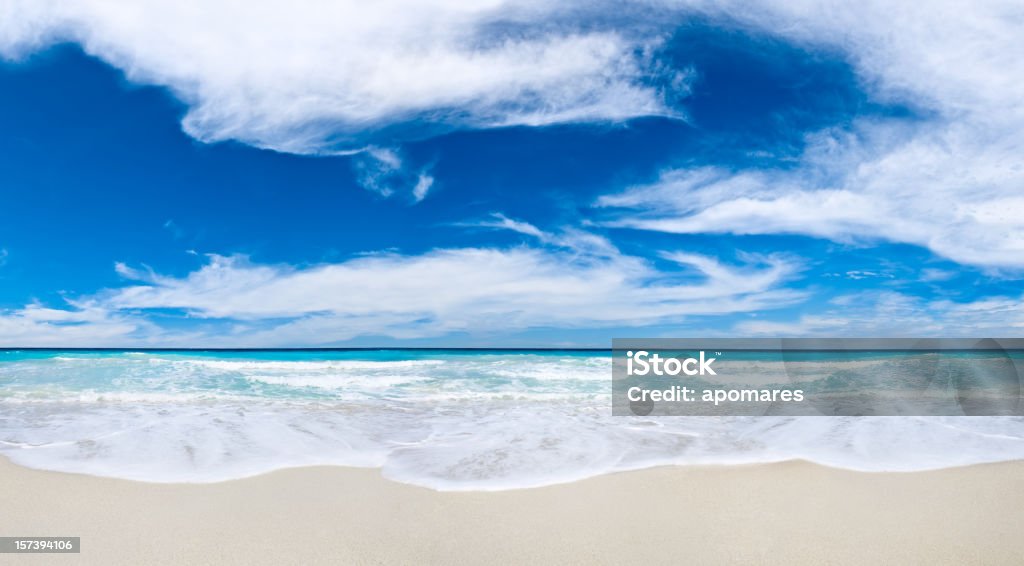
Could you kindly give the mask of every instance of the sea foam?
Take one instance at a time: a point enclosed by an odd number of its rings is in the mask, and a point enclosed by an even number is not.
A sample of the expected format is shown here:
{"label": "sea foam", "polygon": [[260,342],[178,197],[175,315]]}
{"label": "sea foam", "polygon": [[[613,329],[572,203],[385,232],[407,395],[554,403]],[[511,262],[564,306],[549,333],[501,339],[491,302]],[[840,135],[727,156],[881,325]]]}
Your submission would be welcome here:
{"label": "sea foam", "polygon": [[209,482],[249,476],[283,468],[310,465],[336,465],[380,468],[388,479],[444,490],[501,490],[561,483],[613,472],[665,465],[728,465],[803,459],[826,465],[864,471],[913,471],[1024,458],[1024,418],[1012,417],[613,417],[610,410],[611,358],[606,353],[501,353],[390,352],[266,353],[61,353],[0,355],[0,453],[25,466],[157,482]]}

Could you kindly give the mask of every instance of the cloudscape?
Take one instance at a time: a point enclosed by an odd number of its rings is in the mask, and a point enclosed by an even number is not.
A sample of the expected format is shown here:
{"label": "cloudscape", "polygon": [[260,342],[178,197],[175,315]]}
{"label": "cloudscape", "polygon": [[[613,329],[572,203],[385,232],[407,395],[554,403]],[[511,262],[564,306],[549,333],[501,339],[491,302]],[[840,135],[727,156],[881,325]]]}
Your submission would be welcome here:
{"label": "cloudscape", "polygon": [[1024,1],[662,0],[0,0],[0,554],[76,553],[80,564],[951,564],[1024,564],[1024,68]]}
{"label": "cloudscape", "polygon": [[1020,40],[1024,8],[1015,2],[843,3],[692,1],[604,2],[294,1],[245,7],[233,2],[65,2],[0,1],[0,173],[5,199],[0,211],[0,343],[11,346],[337,346],[366,344],[606,346],[611,337],[634,335],[1014,335],[1024,329],[1024,166],[1024,44]]}

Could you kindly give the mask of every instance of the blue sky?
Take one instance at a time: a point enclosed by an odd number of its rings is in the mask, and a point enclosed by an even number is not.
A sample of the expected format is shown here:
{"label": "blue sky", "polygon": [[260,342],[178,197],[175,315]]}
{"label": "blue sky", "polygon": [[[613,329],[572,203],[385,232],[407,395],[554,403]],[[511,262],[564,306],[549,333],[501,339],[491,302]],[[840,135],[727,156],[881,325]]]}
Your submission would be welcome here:
{"label": "blue sky", "polygon": [[0,346],[265,346],[402,345],[606,346],[613,336],[1019,335],[1024,326],[1021,279],[1024,265],[1024,126],[1018,95],[1024,74],[1012,40],[1021,20],[982,11],[965,19],[955,6],[891,13],[875,6],[739,9],[728,3],[589,5],[492,2],[473,6],[393,2],[404,10],[306,2],[233,15],[231,6],[202,2],[203,18],[191,18],[187,3],[141,2],[118,13],[87,1],[73,9],[33,3],[7,2],[0,41]]}

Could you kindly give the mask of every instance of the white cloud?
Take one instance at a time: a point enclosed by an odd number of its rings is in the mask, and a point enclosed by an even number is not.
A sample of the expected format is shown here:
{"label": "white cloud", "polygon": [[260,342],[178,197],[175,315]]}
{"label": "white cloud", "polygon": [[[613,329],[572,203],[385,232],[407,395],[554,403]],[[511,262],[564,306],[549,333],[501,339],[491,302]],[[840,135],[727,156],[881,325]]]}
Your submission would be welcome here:
{"label": "white cloud", "polygon": [[[602,237],[570,230],[553,234],[502,216],[509,221],[504,227],[550,243],[543,247],[441,249],[419,255],[377,254],[336,263],[302,267],[256,264],[240,256],[209,255],[206,265],[180,278],[118,264],[114,268],[130,284],[69,300],[64,308],[48,308],[35,303],[15,311],[0,311],[0,346],[309,346],[334,344],[362,336],[408,339],[440,337],[460,332],[499,336],[540,328],[577,329],[624,328],[693,323],[695,317],[758,316],[734,325],[730,334],[752,336],[1012,336],[1024,329],[1024,296],[988,296],[965,302],[926,299],[889,291],[874,290],[839,296],[812,312],[789,319],[772,319],[769,311],[795,305],[807,299],[806,293],[786,288],[802,267],[795,260],[783,257],[740,254],[741,265],[730,265],[709,257],[677,251],[659,254],[680,269],[658,268],[651,261],[623,254]],[[161,326],[161,321],[171,312],[184,310],[190,322]],[[708,331],[722,331],[718,322],[709,324]]]}
{"label": "white cloud", "polygon": [[922,282],[938,282],[947,281],[957,276],[957,272],[953,271],[934,268],[926,268],[921,270],[917,279]]}
{"label": "white cloud", "polygon": [[[599,3],[486,0],[479,2],[389,0],[373,2],[295,0],[241,4],[230,2],[0,0],[0,54],[16,58],[62,40],[78,41],[89,52],[124,70],[131,80],[166,86],[189,105],[184,130],[204,142],[231,139],[288,152],[349,151],[454,129],[621,119],[644,115],[678,115],[665,98],[688,89],[688,72],[669,69],[654,54],[681,14],[698,14],[720,24],[772,34],[816,51],[826,50],[848,59],[875,100],[910,105],[923,119],[858,121],[854,126],[815,133],[799,166],[783,170],[711,171],[712,180],[694,181],[709,170],[667,172],[661,183],[629,193],[640,218],[624,218],[621,225],[680,233],[801,234],[844,241],[881,239],[918,245],[962,263],[1000,268],[1024,268],[1024,169],[1018,163],[1024,151],[1024,17],[1019,2],[999,0],[911,3],[772,0],[755,4],[725,0],[653,0],[628,3]],[[433,184],[429,173],[371,157],[357,163],[363,185],[382,194],[408,190],[413,201],[422,200]],[[653,83],[670,85],[664,93]]]}
{"label": "white cloud", "polygon": [[[778,257],[761,258],[758,265],[731,267],[701,256],[674,254],[666,257],[695,272],[683,275],[656,270],[648,261],[626,255],[598,256],[580,252],[525,248],[502,249],[464,248],[440,250],[417,256],[383,254],[302,269],[285,266],[254,265],[240,257],[212,256],[209,264],[183,278],[147,277],[142,284],[100,294],[91,303],[110,310],[183,309],[198,318],[223,318],[249,322],[273,319],[293,319],[268,334],[315,328],[303,339],[321,341],[340,340],[368,332],[399,337],[432,336],[454,331],[505,331],[550,326],[571,328],[617,325],[631,326],[678,320],[688,316],[719,314],[772,308],[792,301],[800,295],[778,288],[795,272],[795,265]],[[323,327],[334,328],[333,334],[323,334]]]}
{"label": "white cloud", "polygon": [[391,196],[394,191],[393,185],[402,171],[402,161],[395,150],[375,148],[369,148],[367,151],[354,157],[351,161],[358,183],[366,189],[386,197]]}
{"label": "white cloud", "polygon": [[476,226],[486,228],[490,228],[513,231],[536,238],[541,241],[551,241],[551,236],[530,223],[525,222],[512,219],[501,213],[492,213],[490,218],[479,222],[462,224],[468,226]]}
{"label": "white cloud", "polygon": [[425,198],[433,186],[435,180],[429,173],[430,165],[417,169],[408,166],[398,149],[370,147],[365,151],[353,157],[351,163],[358,183],[364,188],[387,198],[398,192],[408,193],[413,203],[419,203]]}
{"label": "white cloud", "polygon": [[972,337],[976,338],[1018,336],[1024,328],[1024,296],[998,296],[981,298],[966,302],[955,302],[947,300],[929,300],[891,291],[870,291],[836,297],[818,312],[800,316],[790,320],[773,320],[753,319],[739,323],[733,329],[735,334],[746,336],[842,336],[860,337],[869,336],[892,337]]}
{"label": "white cloud", "polygon": [[891,273],[868,270],[849,270],[844,273],[845,277],[852,280],[861,280],[883,278],[891,279],[895,277]]}
{"label": "white cloud", "polygon": [[422,172],[417,175],[417,181],[412,190],[412,195],[415,201],[419,202],[423,200],[434,185],[434,178],[426,173]]}
{"label": "white cloud", "polygon": [[[183,277],[170,277],[116,263],[115,270],[134,284],[70,300],[66,309],[46,309],[34,305],[15,312],[0,312],[0,345],[150,344],[203,345],[327,345],[360,336],[388,336],[396,338],[437,337],[456,332],[504,334],[536,328],[578,328],[630,327],[677,322],[687,318],[774,309],[800,300],[803,294],[783,288],[800,268],[793,260],[777,256],[741,256],[742,265],[728,265],[709,257],[682,253],[663,254],[677,269],[658,269],[652,262],[621,253],[602,237],[571,231],[550,235],[553,247],[477,248],[440,249],[420,255],[376,254],[337,263],[305,267],[255,264],[240,256],[209,256],[209,263]],[[153,315],[169,311],[183,310],[192,321],[186,334],[159,327]],[[218,329],[204,335],[204,324]],[[224,332],[225,322],[234,330]]]}
{"label": "white cloud", "polygon": [[[19,57],[60,41],[76,41],[88,52],[123,70],[132,81],[166,86],[189,105],[182,127],[193,137],[208,142],[232,139],[256,146],[297,153],[351,150],[404,137],[419,137],[456,128],[546,124],[577,121],[616,121],[642,115],[670,115],[663,92],[645,84],[653,68],[648,58],[660,38],[604,29],[585,30],[573,15],[580,5],[533,1],[383,0],[371,3],[347,0],[298,0],[245,3],[226,1],[170,0],[107,1],[3,0],[0,4],[0,55]],[[685,90],[684,75],[667,70],[674,87]],[[416,121],[415,131],[400,132],[395,128]]]}
{"label": "white cloud", "polygon": [[136,340],[135,335],[145,328],[153,333],[154,329],[146,322],[115,314],[96,306],[80,308],[56,309],[47,308],[37,304],[30,304],[21,309],[10,311],[0,311],[0,346],[26,347],[30,346],[43,347],[48,346],[59,347],[72,345],[115,346]]}
{"label": "white cloud", "polygon": [[600,205],[627,207],[640,215],[620,218],[618,225],[677,233],[800,234],[843,241],[880,239],[918,245],[961,263],[1000,268],[1024,268],[1024,172],[1019,156],[1024,154],[1024,44],[1024,11],[1018,1],[892,3],[888,2],[768,2],[755,5],[722,1],[676,3],[740,25],[777,35],[817,50],[829,49],[849,59],[876,100],[907,104],[924,117],[916,120],[858,120],[851,128],[826,130],[808,137],[808,149],[796,168],[733,171],[709,168],[667,171],[659,182],[601,199]]}
{"label": "white cloud", "polygon": [[[866,120],[809,135],[807,150],[795,168],[731,171],[714,167],[669,171],[657,182],[603,198],[598,204],[629,211],[615,224],[678,233],[800,234],[848,242],[883,240],[919,245],[961,263],[1014,270],[1024,267],[1024,104],[1024,11],[1019,2],[759,2],[651,0],[653,25],[585,28],[565,23],[573,4],[388,0],[374,3],[299,0],[257,3],[178,1],[76,2],[0,0],[0,55],[18,58],[59,41],[71,40],[125,72],[132,81],[167,86],[189,106],[182,127],[200,141],[234,140],[282,151],[305,153],[351,150],[454,129],[604,120],[673,113],[662,92],[646,83],[652,73],[667,73],[651,54],[661,40],[665,12],[699,12],[716,21],[765,32],[849,59],[873,99],[910,105],[920,114],[916,120]],[[100,330],[96,338],[138,335],[133,311],[182,307],[201,319],[239,319],[239,331],[253,341],[338,340],[365,333],[413,336],[501,327],[653,324],[684,316],[762,310],[795,298],[779,286],[796,267],[775,257],[743,269],[688,255],[666,255],[703,277],[697,282],[655,269],[650,261],[622,254],[602,238],[575,230],[552,235],[525,223],[497,216],[489,224],[530,235],[549,247],[438,250],[421,256],[381,255],[308,268],[251,264],[239,258],[217,257],[184,278],[167,277],[122,266],[118,273],[139,283],[79,301],[62,315],[29,308],[0,314],[0,338],[41,336],[88,340],[90,325]],[[870,309],[841,308],[792,323],[811,330],[872,328],[868,325],[894,319],[921,333],[940,331],[960,318],[962,328],[1021,328],[1018,297],[988,299],[966,304],[928,303],[894,294],[876,297]],[[431,188],[429,172],[408,170],[394,150],[376,149],[369,156],[364,185],[385,195],[400,186],[419,201]],[[661,81],[685,91],[686,73]],[[622,5],[597,3],[594,10],[629,11]]]}
{"label": "white cloud", "polygon": [[544,231],[527,222],[510,218],[501,213],[492,213],[489,218],[480,221],[459,223],[458,226],[485,228],[500,230],[507,230],[535,238],[539,243],[569,250],[576,254],[583,254],[596,257],[612,258],[620,255],[619,251],[612,242],[602,236],[573,227],[564,227],[557,233]]}
{"label": "white cloud", "polygon": [[[665,252],[661,256],[681,269],[657,269],[651,262],[567,235],[540,232],[555,247],[477,248],[442,249],[420,255],[379,254],[336,263],[306,267],[254,264],[243,257],[211,255],[207,264],[183,277],[170,277],[117,264],[118,273],[135,283],[68,301],[66,308],[48,308],[34,303],[16,311],[0,311],[0,346],[309,346],[334,344],[362,336],[408,339],[440,337],[460,332],[500,336],[538,328],[580,329],[621,328],[690,323],[697,317],[757,315],[732,327],[730,336],[1014,336],[1024,329],[1024,296],[989,296],[966,302],[924,299],[892,291],[873,290],[837,296],[825,305],[793,318],[772,319],[769,311],[801,303],[807,295],[785,288],[801,268],[795,261],[776,256],[741,255],[742,265],[728,265],[709,257],[681,252]],[[189,324],[162,327],[159,318],[176,309],[188,312]],[[710,323],[709,332],[721,332],[719,323]]]}
{"label": "white cloud", "polygon": [[[836,145],[834,158],[821,157],[813,146],[804,157],[804,165],[794,170],[760,170],[735,172],[713,168],[667,171],[657,183],[632,188],[623,193],[600,198],[598,206],[627,208],[630,212],[609,224],[676,233],[799,234],[845,242],[882,240],[920,245],[939,255],[964,264],[1013,269],[1024,268],[1024,200],[1018,194],[1024,186],[1024,168],[1013,165],[1014,155],[993,150],[984,144],[955,142],[949,139],[933,144],[916,136],[899,147],[859,161],[849,155],[862,153],[851,145]],[[1018,149],[1024,152],[1024,135]]]}

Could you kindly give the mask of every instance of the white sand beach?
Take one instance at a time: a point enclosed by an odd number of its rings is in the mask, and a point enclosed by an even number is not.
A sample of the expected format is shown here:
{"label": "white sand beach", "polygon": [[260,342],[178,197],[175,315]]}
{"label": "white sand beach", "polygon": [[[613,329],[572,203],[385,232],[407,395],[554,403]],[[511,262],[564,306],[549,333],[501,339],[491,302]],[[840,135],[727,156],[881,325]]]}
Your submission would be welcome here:
{"label": "white sand beach", "polygon": [[1007,564],[1024,562],[1024,462],[1012,462],[914,473],[859,473],[798,462],[730,467],[667,467],[603,476],[570,484],[499,492],[441,492],[388,481],[375,469],[315,467],[284,470],[252,478],[209,484],[156,484],[25,469],[0,459],[0,536],[80,536],[82,551],[79,555],[0,555],[2,564],[548,564],[721,564]]}

